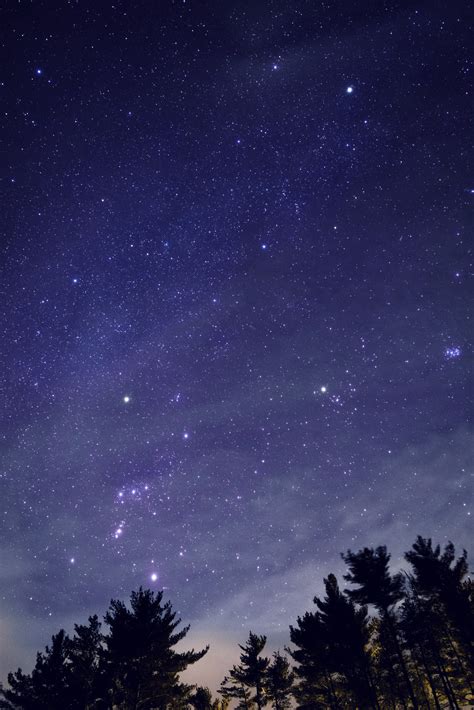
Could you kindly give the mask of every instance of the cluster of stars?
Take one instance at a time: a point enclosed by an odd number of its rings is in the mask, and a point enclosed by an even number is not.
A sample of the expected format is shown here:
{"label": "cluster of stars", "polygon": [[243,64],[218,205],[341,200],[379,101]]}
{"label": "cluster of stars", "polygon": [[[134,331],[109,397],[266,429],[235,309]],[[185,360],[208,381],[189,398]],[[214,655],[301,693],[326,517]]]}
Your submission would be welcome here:
{"label": "cluster of stars", "polygon": [[461,348],[458,346],[450,346],[445,348],[444,353],[445,359],[450,360],[455,360],[460,358],[462,353]]}

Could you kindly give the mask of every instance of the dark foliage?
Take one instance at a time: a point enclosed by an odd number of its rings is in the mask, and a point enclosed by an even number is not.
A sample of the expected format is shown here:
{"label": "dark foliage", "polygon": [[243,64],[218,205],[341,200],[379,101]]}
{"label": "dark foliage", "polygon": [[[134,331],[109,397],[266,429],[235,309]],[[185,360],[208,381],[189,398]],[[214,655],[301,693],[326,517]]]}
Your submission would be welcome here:
{"label": "dark foliage", "polygon": [[275,710],[286,710],[291,707],[291,699],[295,676],[286,657],[278,651],[273,654],[272,662],[267,669],[265,683],[266,695]]}
{"label": "dark foliage", "polygon": [[30,675],[24,675],[21,670],[8,676],[9,688],[3,689],[0,707],[27,710],[106,710],[144,710],[186,707],[191,688],[179,682],[179,674],[189,665],[206,655],[207,649],[177,653],[173,647],[186,636],[189,626],[175,632],[179,622],[169,602],[162,604],[163,594],[141,589],[131,594],[131,610],[122,601],[112,600],[104,619],[109,632],[103,635],[96,615],[90,618],[88,626],[76,626],[74,637],[70,640],[62,630],[52,640],[52,647],[38,654],[35,667]]}
{"label": "dark foliage", "polygon": [[257,635],[250,632],[245,646],[239,646],[242,652],[240,656],[240,664],[232,668],[222,684],[220,691],[224,698],[238,700],[238,707],[245,708],[251,708],[255,706],[259,710],[266,704],[265,691],[266,675],[269,664],[269,658],[259,656],[266,645],[266,637]]}
{"label": "dark foliage", "polygon": [[[344,553],[349,588],[342,592],[334,575],[325,578],[325,598],[314,597],[314,610],[304,613],[290,629],[292,669],[287,657],[276,651],[270,659],[262,655],[267,639],[251,632],[241,649],[240,663],[232,668],[220,686],[221,701],[213,698],[208,688],[188,686],[179,679],[183,670],[203,657],[208,649],[177,652],[176,645],[186,636],[189,626],[178,630],[179,622],[169,602],[163,603],[163,594],[141,589],[131,595],[130,606],[113,599],[101,625],[97,616],[91,616],[86,625],[76,625],[71,639],[62,630],[52,637],[52,644],[38,655],[32,674],[24,674],[21,669],[8,675],[8,686],[0,689],[0,709],[22,710],[224,710],[231,703],[242,710],[260,710],[268,705],[277,710],[286,710],[295,705],[302,710],[392,710],[418,708],[441,710],[474,706],[474,588],[468,576],[467,552],[456,557],[454,546],[449,542],[443,550],[420,536],[405,557],[411,569],[392,575],[389,569],[390,556],[385,546]],[[369,605],[376,611],[369,617]]]}

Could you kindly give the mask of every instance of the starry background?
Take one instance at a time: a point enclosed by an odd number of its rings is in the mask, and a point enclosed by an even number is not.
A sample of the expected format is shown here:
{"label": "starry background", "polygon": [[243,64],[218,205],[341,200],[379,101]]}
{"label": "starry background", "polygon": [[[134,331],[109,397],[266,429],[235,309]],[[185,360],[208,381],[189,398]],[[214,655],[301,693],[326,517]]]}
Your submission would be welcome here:
{"label": "starry background", "polygon": [[2,8],[0,371],[1,378],[0,589],[1,675],[21,664],[27,671],[53,631],[105,610],[111,597],[125,598],[140,585],[162,588],[192,627],[190,642],[213,644],[208,658],[196,666],[191,678],[215,686],[250,629],[268,634],[274,647],[287,642],[288,624],[309,607],[325,573],[342,571],[339,551],[368,544],[389,544],[396,566],[418,532],[469,547],[471,499],[469,292],[469,210],[474,186],[468,172],[470,116],[469,48],[471,33],[468,3],[256,1],[11,2]]}

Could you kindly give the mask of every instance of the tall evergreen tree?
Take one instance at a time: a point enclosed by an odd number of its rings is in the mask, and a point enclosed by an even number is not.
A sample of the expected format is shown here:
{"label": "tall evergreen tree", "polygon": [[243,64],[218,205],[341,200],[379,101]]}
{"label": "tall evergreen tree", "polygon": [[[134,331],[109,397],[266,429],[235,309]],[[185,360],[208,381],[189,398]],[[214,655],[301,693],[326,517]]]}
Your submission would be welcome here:
{"label": "tall evergreen tree", "polygon": [[156,593],[140,588],[138,592],[133,592],[131,596],[131,610],[120,600],[112,600],[105,618],[110,633],[105,636],[106,651],[105,655],[106,669],[112,681],[112,702],[119,708],[125,710],[146,710],[150,708],[164,710],[170,702],[176,704],[178,699],[186,696],[190,688],[179,683],[179,675],[187,666],[196,662],[206,654],[208,647],[198,652],[192,651],[178,653],[173,647],[186,636],[189,626],[175,633],[176,628],[180,623],[169,601],[162,605],[163,592]]}
{"label": "tall evergreen tree", "polygon": [[241,683],[237,682],[233,677],[225,675],[220,687],[219,692],[227,706],[232,702],[236,703],[235,708],[238,710],[254,710],[255,706],[250,688]]}
{"label": "tall evergreen tree", "polygon": [[239,706],[248,710],[254,706],[259,710],[266,704],[265,691],[265,679],[267,668],[269,664],[269,658],[259,656],[266,645],[266,636],[260,636],[251,632],[244,646],[238,645],[242,652],[240,656],[240,664],[231,669],[221,685],[220,692],[225,698],[238,700]]}
{"label": "tall evergreen tree", "polygon": [[474,601],[470,581],[465,579],[468,573],[467,554],[466,549],[457,560],[454,546],[451,542],[447,544],[442,553],[439,545],[433,548],[431,539],[418,536],[410,551],[406,552],[405,557],[413,569],[413,582],[416,593],[420,596],[442,606],[450,631],[462,648],[463,653],[469,658],[469,666],[471,670],[474,665]]}
{"label": "tall evergreen tree", "polygon": [[446,647],[444,627],[436,606],[419,597],[410,589],[400,611],[400,629],[411,651],[412,656],[415,660],[426,680],[426,684],[430,702],[438,710],[446,704],[453,709],[458,706],[456,694],[457,678],[453,675],[451,661]]}
{"label": "tall evergreen tree", "polygon": [[189,699],[189,703],[194,710],[212,710],[214,706],[211,691],[208,689],[210,688],[198,686],[190,697]]}
{"label": "tall evergreen tree", "polygon": [[[342,703],[351,707],[379,708],[370,670],[370,660],[367,651],[370,636],[369,632],[367,607],[357,609],[352,601],[342,594],[334,574],[324,580],[327,596],[323,599],[315,597],[314,601],[317,607],[316,613],[298,620],[298,629],[290,628],[291,641],[299,648],[291,653],[294,659],[300,665],[296,671],[302,680],[300,684],[300,706],[305,706],[310,702],[328,703],[330,707],[337,707]],[[307,691],[314,685],[314,696],[312,700]]]}
{"label": "tall evergreen tree", "polygon": [[9,688],[2,689],[3,699],[0,703],[0,708],[20,708],[24,710],[75,710],[81,708],[81,700],[76,698],[71,683],[71,676],[67,653],[68,639],[64,631],[60,630],[52,639],[52,647],[46,647],[45,651],[37,654],[36,663],[31,675],[24,675],[21,669],[8,675]]}
{"label": "tall evergreen tree", "polygon": [[324,580],[326,591],[326,598],[321,600],[316,597],[315,601],[321,617],[330,655],[330,668],[346,679],[348,689],[356,706],[378,708],[376,695],[371,678],[369,656],[366,650],[370,639],[367,606],[362,606],[357,609],[351,600],[341,593],[335,576],[331,574]]}
{"label": "tall evergreen tree", "polygon": [[275,651],[272,660],[267,669],[265,682],[267,698],[272,703],[274,710],[288,710],[291,706],[291,699],[295,676],[287,659],[279,651]]}
{"label": "tall evergreen tree", "polygon": [[88,708],[92,707],[96,708],[105,707],[107,696],[107,679],[104,673],[103,662],[103,637],[101,631],[101,625],[96,615],[89,617],[87,626],[75,624],[74,628],[75,632],[72,639],[67,639],[66,643],[70,674],[70,683],[73,693],[81,702],[81,707]]}
{"label": "tall evergreen tree", "polygon": [[391,575],[389,571],[390,556],[385,546],[380,546],[375,549],[371,548],[365,548],[356,553],[349,550],[342,556],[349,568],[349,572],[343,577],[346,581],[359,586],[355,589],[350,589],[346,592],[354,602],[363,605],[373,604],[382,616],[393,643],[406,690],[414,709],[418,708],[418,702],[411,681],[398,629],[396,616],[394,609],[404,596],[404,581],[402,573]]}
{"label": "tall evergreen tree", "polygon": [[329,665],[329,657],[327,644],[321,619],[319,613],[306,612],[302,617],[298,617],[296,627],[290,626],[290,639],[296,649],[286,649],[296,664],[295,674],[299,682],[293,692],[298,707],[302,710],[312,710],[318,708],[329,708],[334,709],[338,707],[337,696]]}

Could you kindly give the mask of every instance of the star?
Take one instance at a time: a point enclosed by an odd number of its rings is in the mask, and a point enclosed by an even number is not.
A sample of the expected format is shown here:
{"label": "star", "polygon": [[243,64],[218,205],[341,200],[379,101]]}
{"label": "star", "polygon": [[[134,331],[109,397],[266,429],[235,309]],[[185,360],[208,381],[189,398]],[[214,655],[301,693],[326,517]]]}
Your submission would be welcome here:
{"label": "star", "polygon": [[346,89],[346,93],[348,94],[352,94],[354,90],[354,87],[351,85],[349,85]]}
{"label": "star", "polygon": [[156,582],[158,580],[158,576],[157,573],[153,572],[150,576],[150,578],[152,582]]}
{"label": "star", "polygon": [[130,402],[130,396],[126,395],[123,398],[123,402],[126,404]]}
{"label": "star", "polygon": [[322,392],[323,394],[327,392],[327,387],[323,385],[323,386],[320,387],[321,394]]}

